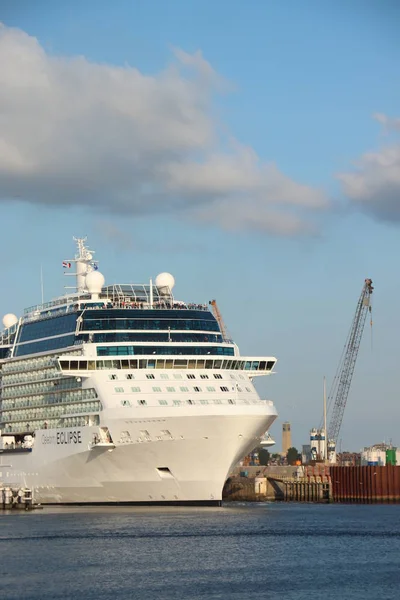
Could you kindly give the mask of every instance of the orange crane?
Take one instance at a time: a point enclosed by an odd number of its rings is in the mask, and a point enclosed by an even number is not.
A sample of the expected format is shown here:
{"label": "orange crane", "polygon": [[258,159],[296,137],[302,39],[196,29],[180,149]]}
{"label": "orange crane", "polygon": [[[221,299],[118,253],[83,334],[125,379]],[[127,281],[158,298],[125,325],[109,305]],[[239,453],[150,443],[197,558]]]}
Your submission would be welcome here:
{"label": "orange crane", "polygon": [[224,342],[231,342],[231,339],[224,322],[222,316],[215,299],[208,301],[212,308],[212,311],[219,325],[222,336]]}

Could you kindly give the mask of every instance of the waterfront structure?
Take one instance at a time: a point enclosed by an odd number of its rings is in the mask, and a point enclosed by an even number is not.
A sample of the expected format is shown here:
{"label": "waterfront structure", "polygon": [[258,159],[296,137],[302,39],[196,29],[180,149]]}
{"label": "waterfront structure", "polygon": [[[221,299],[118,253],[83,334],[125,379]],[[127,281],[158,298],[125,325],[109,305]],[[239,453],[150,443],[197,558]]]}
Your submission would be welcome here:
{"label": "waterfront structure", "polygon": [[365,447],[361,453],[361,459],[360,461],[362,466],[368,465],[369,466],[386,466],[387,464],[396,465],[400,465],[400,450],[390,444],[383,443],[379,443],[369,447]]}
{"label": "waterfront structure", "polygon": [[311,460],[316,461],[323,461],[325,456],[326,433],[324,428],[317,429],[313,428],[310,432],[310,444]]}
{"label": "waterfront structure", "polygon": [[303,443],[302,447],[302,451],[301,456],[302,464],[305,465],[309,463],[312,459],[311,450],[311,444],[308,444],[304,445]]}
{"label": "waterfront structure", "polygon": [[282,455],[286,455],[288,450],[288,449],[292,447],[291,432],[291,426],[289,422],[284,422],[282,426]]}
{"label": "waterfront structure", "polygon": [[20,319],[10,313],[3,318],[4,330],[0,338],[1,395],[0,412],[0,477],[5,485],[18,484],[33,489],[36,503],[220,503],[224,481],[235,464],[260,443],[260,437],[267,431],[277,415],[273,402],[260,399],[253,384],[254,377],[272,374],[276,357],[243,357],[235,343],[222,335],[218,322],[206,304],[188,304],[175,299],[172,292],[175,282],[171,274],[163,273],[146,284],[121,284],[107,285],[83,239],[77,239],[77,256],[62,263],[68,274],[72,266],[76,267],[76,291],[49,302],[28,308]]}

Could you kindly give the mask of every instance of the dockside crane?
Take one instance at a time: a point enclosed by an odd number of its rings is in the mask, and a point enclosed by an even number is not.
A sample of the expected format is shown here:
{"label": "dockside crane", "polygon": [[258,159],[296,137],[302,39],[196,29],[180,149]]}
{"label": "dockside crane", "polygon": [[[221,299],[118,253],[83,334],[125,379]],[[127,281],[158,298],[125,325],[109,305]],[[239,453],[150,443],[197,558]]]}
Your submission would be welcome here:
{"label": "dockside crane", "polygon": [[[328,451],[335,453],[336,445],[342,423],[347,400],[350,388],[367,315],[372,312],[371,301],[371,297],[374,289],[371,280],[366,278],[358,301],[355,313],[339,365],[328,396],[328,411],[331,410],[331,414],[328,429]],[[372,325],[372,315],[369,323]]]}

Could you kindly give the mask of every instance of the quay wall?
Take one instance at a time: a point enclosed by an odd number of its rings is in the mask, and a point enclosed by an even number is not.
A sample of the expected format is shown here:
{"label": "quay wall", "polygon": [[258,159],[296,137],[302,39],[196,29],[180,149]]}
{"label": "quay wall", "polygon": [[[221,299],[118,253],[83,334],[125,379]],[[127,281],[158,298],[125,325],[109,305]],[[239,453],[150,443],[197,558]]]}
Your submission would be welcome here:
{"label": "quay wall", "polygon": [[400,466],[329,466],[321,464],[311,466],[297,467],[247,467],[234,470],[224,486],[223,497],[224,501],[289,501],[351,503],[400,503]]}
{"label": "quay wall", "polygon": [[330,471],[332,486],[332,494],[334,502],[355,503],[400,503],[400,466],[387,465],[384,466],[330,467]]}

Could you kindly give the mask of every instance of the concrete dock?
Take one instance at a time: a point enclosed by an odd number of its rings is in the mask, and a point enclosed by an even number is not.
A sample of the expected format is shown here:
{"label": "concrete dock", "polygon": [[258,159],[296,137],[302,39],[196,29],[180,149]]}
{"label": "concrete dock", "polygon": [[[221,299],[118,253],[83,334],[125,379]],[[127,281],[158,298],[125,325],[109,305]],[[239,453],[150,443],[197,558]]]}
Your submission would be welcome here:
{"label": "concrete dock", "polygon": [[332,489],[329,471],[322,469],[311,471],[301,467],[247,467],[241,471],[235,470],[225,484],[223,496],[225,501],[263,501],[328,502],[332,501]]}

